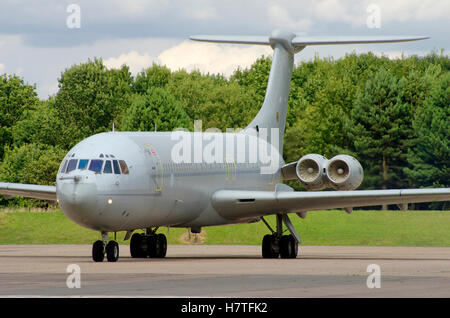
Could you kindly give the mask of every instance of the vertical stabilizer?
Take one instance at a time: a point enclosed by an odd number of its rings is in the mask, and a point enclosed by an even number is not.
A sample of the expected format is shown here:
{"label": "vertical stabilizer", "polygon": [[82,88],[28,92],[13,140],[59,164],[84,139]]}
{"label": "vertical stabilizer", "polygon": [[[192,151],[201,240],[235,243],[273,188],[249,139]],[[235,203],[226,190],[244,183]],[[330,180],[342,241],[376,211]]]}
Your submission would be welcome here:
{"label": "vertical stabilizer", "polygon": [[270,44],[274,50],[267,88],[263,105],[256,116],[246,128],[246,130],[252,129],[256,130],[257,135],[263,129],[267,129],[267,139],[270,143],[274,131],[278,136],[278,150],[282,153],[283,145],[283,138],[287,112],[291,78],[294,64],[294,54],[305,47],[293,47],[291,43],[296,36],[295,34],[279,30],[275,30],[269,38]]}

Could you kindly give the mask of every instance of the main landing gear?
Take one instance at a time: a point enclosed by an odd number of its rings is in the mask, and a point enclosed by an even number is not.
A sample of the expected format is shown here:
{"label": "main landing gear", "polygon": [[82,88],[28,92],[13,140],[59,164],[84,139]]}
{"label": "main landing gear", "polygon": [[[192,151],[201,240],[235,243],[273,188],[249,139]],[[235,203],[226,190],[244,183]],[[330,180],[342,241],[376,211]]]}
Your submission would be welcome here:
{"label": "main landing gear", "polygon": [[[262,220],[266,225],[272,233],[264,236],[262,243],[262,257],[265,258],[296,258],[298,254],[298,245],[301,241],[293,226],[288,217],[287,214],[279,214],[276,216],[277,222],[277,230],[275,231],[271,228],[269,224],[262,218]],[[283,235],[283,222],[285,223],[291,233],[290,235]]]}
{"label": "main landing gear", "polygon": [[[157,227],[155,230],[147,229],[145,234],[140,234],[136,233],[132,235],[130,243],[130,253],[133,258],[144,258],[148,257],[153,258],[163,258],[166,256],[167,248],[167,240],[165,234],[156,234]],[[108,242],[108,236],[107,232],[102,232],[102,240],[95,241],[92,247],[92,258],[94,262],[103,262],[106,254],[107,262],[116,262],[119,257],[119,246],[117,242],[113,240]]]}
{"label": "main landing gear", "polygon": [[145,234],[136,233],[132,235],[130,243],[130,253],[133,258],[147,258],[145,257],[154,258],[163,258],[166,256],[167,248],[167,240],[165,234],[156,234],[156,230],[147,229]]}
{"label": "main landing gear", "polygon": [[112,240],[108,242],[108,236],[107,232],[102,232],[102,240],[97,240],[99,241],[94,242],[92,249],[92,257],[95,262],[100,262],[104,261],[105,253],[107,258],[108,262],[116,262],[119,257],[119,246],[117,242]]}

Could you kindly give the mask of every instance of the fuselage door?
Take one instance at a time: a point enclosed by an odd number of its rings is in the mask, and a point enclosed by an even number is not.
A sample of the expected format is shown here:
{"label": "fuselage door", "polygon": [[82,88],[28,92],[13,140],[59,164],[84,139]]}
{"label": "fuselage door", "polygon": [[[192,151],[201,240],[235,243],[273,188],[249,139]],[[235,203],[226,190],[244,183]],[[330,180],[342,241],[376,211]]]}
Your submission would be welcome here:
{"label": "fuselage door", "polygon": [[162,164],[161,159],[155,148],[150,144],[145,144],[145,151],[150,159],[150,175],[152,187],[153,192],[161,192],[163,187],[163,168]]}

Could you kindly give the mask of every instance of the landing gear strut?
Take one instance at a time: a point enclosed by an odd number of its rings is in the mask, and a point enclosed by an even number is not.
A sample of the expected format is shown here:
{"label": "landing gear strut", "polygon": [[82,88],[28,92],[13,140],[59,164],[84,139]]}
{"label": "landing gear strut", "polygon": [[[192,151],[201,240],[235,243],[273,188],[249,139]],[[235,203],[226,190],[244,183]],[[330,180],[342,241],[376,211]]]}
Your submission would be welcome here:
{"label": "landing gear strut", "polygon": [[[301,242],[287,215],[277,214],[277,231],[274,231],[266,221],[262,218],[263,221],[272,233],[264,236],[262,243],[262,257],[265,258],[296,258],[298,254],[298,243]],[[290,235],[283,235],[283,222],[285,223],[291,233]]]}
{"label": "landing gear strut", "polygon": [[117,242],[112,240],[108,242],[108,236],[107,232],[102,232],[102,240],[97,240],[99,241],[94,242],[92,249],[92,257],[94,262],[103,262],[106,253],[106,255],[108,262],[116,262],[119,257],[119,246]]}
{"label": "landing gear strut", "polygon": [[156,234],[156,230],[147,229],[145,234],[136,233],[132,235],[130,243],[130,253],[133,258],[144,258],[148,257],[153,258],[163,258],[166,256],[167,248],[167,240],[165,234]]}

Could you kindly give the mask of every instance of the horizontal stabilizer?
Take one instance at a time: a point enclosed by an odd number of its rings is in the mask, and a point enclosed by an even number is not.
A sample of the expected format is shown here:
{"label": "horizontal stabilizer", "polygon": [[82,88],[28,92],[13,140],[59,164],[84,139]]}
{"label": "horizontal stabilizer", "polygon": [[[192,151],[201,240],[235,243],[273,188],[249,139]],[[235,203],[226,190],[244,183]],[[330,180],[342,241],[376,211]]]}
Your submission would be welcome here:
{"label": "horizontal stabilizer", "polygon": [[[312,45],[329,45],[352,44],[390,43],[414,41],[427,39],[430,37],[422,36],[309,36],[292,34],[292,36],[289,44],[295,48],[301,48]],[[272,45],[277,38],[273,32],[272,36],[253,36],[219,35],[199,35],[191,36],[190,39],[196,41],[220,43],[237,44],[264,45]]]}
{"label": "horizontal stabilizer", "polygon": [[223,43],[236,44],[243,44],[264,45],[270,45],[269,38],[268,36],[236,36],[230,35],[232,36],[222,35],[197,35],[189,37],[191,40],[205,42]]}
{"label": "horizontal stabilizer", "polygon": [[292,41],[292,45],[297,46],[320,45],[327,45],[350,44],[359,44],[382,43],[404,42],[421,40],[428,39],[428,37],[422,36],[297,36]]}

